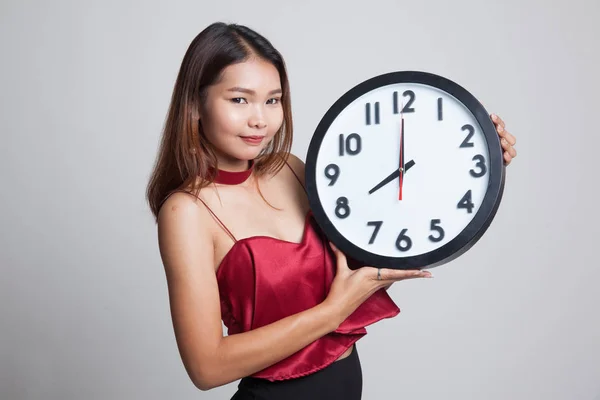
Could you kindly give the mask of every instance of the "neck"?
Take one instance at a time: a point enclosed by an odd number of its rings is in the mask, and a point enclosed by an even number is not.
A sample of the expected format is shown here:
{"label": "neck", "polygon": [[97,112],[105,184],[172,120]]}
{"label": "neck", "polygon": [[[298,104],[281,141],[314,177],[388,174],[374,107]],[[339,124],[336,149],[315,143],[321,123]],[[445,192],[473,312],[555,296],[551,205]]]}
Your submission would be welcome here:
{"label": "neck", "polygon": [[247,164],[245,169],[237,170],[223,169],[219,168],[216,172],[216,176],[214,182],[216,183],[228,185],[234,185],[242,183],[249,178],[253,171],[254,164],[254,160],[250,160]]}

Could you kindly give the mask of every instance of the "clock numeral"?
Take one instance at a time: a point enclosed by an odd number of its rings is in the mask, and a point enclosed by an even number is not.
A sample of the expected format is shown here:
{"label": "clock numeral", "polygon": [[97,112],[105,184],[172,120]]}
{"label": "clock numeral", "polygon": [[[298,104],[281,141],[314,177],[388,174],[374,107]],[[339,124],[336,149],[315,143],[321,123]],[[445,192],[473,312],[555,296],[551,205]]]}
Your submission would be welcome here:
{"label": "clock numeral", "polygon": [[324,171],[325,176],[330,179],[328,186],[333,186],[337,180],[339,176],[340,172],[340,169],[338,165],[332,163],[332,164],[327,165]]}
{"label": "clock numeral", "polygon": [[464,131],[468,131],[468,134],[464,141],[461,143],[460,148],[465,148],[474,147],[474,143],[470,142],[470,140],[473,136],[475,131],[472,125],[468,124],[467,124],[460,128]]}
{"label": "clock numeral", "polygon": [[374,232],[372,234],[368,244],[373,244],[378,233],[383,222],[384,221],[369,221],[368,223],[367,221],[367,226],[375,226]]}
{"label": "clock numeral", "polygon": [[472,213],[472,209],[474,208],[474,205],[472,201],[471,190],[468,190],[458,203],[456,208],[462,208],[466,209],[469,214]]}
{"label": "clock numeral", "polygon": [[415,99],[415,94],[412,90],[408,90],[403,93],[404,97],[408,96],[409,100],[404,107],[402,111],[402,113],[410,113],[415,112],[415,109],[411,107],[411,106]]}
{"label": "clock numeral", "polygon": [[438,236],[430,235],[427,237],[433,242],[439,242],[443,240],[445,235],[443,228],[438,224],[442,223],[440,219],[432,219],[431,221],[430,230],[438,232]]}
{"label": "clock numeral", "polygon": [[438,111],[438,121],[442,121],[443,119],[443,100],[440,96],[437,101]]}
{"label": "clock numeral", "polygon": [[361,143],[361,137],[358,133],[353,133],[344,139],[344,134],[339,134],[339,156],[344,156],[346,152],[350,155],[355,155],[360,153],[362,148]]}
{"label": "clock numeral", "polygon": [[403,229],[399,235],[396,241],[396,247],[401,251],[408,251],[412,246],[412,240],[406,235],[407,229]]}
{"label": "clock numeral", "polygon": [[[380,124],[380,103],[375,101],[374,106],[374,124]],[[366,103],[365,109],[366,125],[371,125],[371,103]]]}
{"label": "clock numeral", "polygon": [[336,202],[336,204],[335,213],[337,217],[343,219],[349,216],[350,214],[350,208],[348,204],[348,199],[345,197],[339,197]]}
{"label": "clock numeral", "polygon": [[[412,90],[407,90],[403,92],[403,96],[406,97],[408,96],[409,98],[408,102],[405,104],[402,110],[402,113],[410,113],[415,112],[415,109],[411,107],[415,99],[415,94]],[[393,111],[394,115],[399,113],[398,98],[398,92],[394,90],[393,95]]]}
{"label": "clock numeral", "polygon": [[481,177],[485,175],[487,171],[487,169],[484,156],[480,154],[474,156],[472,160],[477,162],[476,167],[480,168],[480,172],[477,172],[473,169],[470,170],[470,174],[474,177]]}

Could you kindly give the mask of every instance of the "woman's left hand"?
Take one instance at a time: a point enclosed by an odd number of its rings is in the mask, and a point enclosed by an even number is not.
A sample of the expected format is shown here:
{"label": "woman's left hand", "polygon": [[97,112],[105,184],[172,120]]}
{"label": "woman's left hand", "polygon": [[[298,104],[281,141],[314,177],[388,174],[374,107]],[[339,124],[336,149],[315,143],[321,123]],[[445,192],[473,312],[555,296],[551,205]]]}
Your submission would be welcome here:
{"label": "woman's left hand", "polygon": [[504,165],[509,165],[513,158],[517,157],[516,149],[513,147],[516,143],[516,138],[510,133],[506,129],[505,123],[499,116],[495,114],[491,114],[491,118],[494,125],[500,138],[501,146],[503,150]]}

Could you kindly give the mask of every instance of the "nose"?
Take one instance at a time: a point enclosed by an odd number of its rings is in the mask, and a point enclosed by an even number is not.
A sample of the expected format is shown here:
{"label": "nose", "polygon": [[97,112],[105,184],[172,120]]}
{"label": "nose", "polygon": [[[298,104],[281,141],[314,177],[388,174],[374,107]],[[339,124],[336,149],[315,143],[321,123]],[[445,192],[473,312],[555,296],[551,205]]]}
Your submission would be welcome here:
{"label": "nose", "polygon": [[250,116],[249,115],[248,123],[250,127],[255,128],[262,129],[266,127],[267,125],[266,120],[264,115],[264,111],[261,106],[257,105],[257,106],[252,108],[252,112]]}

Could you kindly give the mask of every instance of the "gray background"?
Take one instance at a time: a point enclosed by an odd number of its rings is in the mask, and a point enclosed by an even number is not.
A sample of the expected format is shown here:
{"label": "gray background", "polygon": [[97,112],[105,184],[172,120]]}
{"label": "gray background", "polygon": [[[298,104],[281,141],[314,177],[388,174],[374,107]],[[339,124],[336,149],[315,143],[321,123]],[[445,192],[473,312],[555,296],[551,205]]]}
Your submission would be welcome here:
{"label": "gray background", "polygon": [[289,67],[296,132],[293,152],[303,159],[318,121],[337,98],[354,85],[382,72],[415,69],[437,73],[460,83],[506,121],[508,130],[517,136],[518,157],[509,168],[502,206],[489,230],[476,246],[453,263],[433,270],[436,279],[395,284],[390,292],[403,311],[398,317],[371,326],[358,346],[363,365],[365,399],[600,399],[600,334],[598,244],[600,222],[596,197],[598,140],[600,4],[596,1],[443,1],[295,2],[169,1],[2,1],[0,11],[0,122],[2,141],[0,148],[1,205],[0,222],[0,399],[226,399],[235,391],[235,383],[203,393],[194,387],[183,369],[172,332],[164,273],[157,248],[156,228],[143,197],[179,64],[192,38],[213,21],[239,22],[262,32],[283,54]]}

